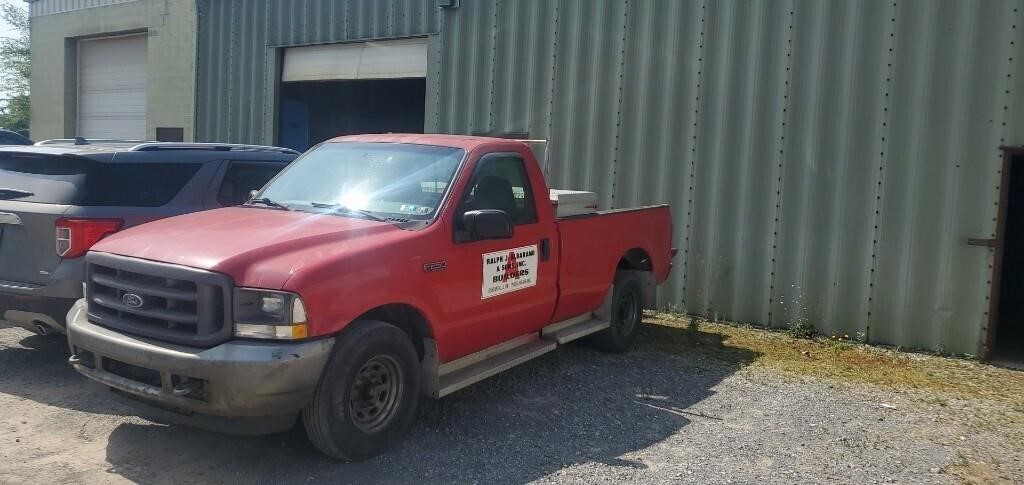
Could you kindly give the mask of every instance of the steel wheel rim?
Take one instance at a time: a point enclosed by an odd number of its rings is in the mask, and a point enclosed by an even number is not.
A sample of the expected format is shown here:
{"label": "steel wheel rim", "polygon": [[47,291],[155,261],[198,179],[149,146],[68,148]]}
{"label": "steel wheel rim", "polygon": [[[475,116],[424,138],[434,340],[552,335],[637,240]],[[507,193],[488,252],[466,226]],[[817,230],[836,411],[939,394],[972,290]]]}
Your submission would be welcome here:
{"label": "steel wheel rim", "polygon": [[631,334],[637,325],[639,318],[640,308],[637,293],[631,289],[622,292],[616,303],[616,323],[620,334],[625,335]]}
{"label": "steel wheel rim", "polygon": [[404,390],[401,367],[394,358],[384,355],[378,355],[365,362],[357,374],[349,393],[349,412],[354,426],[365,433],[371,434],[379,431],[387,425],[394,416]]}

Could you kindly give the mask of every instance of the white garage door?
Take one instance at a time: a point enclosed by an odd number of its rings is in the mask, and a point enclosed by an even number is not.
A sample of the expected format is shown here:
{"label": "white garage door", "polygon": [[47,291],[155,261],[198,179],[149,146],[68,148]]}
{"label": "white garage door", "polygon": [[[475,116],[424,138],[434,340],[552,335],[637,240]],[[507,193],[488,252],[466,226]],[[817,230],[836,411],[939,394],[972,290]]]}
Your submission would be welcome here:
{"label": "white garage door", "polygon": [[285,52],[282,82],[371,79],[425,78],[427,69],[427,38],[387,41],[377,41],[361,43],[309,46],[288,48]]}
{"label": "white garage door", "polygon": [[147,83],[147,42],[145,34],[79,41],[78,58],[78,114],[77,135],[87,138],[138,140],[146,139]]}

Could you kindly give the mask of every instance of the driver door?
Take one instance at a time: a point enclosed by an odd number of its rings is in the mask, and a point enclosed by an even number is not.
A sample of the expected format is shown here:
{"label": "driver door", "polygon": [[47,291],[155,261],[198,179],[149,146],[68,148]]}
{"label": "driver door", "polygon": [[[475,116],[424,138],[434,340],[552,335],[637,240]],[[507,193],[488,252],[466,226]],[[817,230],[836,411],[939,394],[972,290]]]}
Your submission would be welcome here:
{"label": "driver door", "polygon": [[[448,259],[449,281],[455,282],[440,292],[447,308],[452,357],[456,358],[540,329],[549,322],[557,301],[557,259],[555,255],[556,228],[552,217],[538,218],[537,203],[548,203],[547,193],[541,199],[536,192],[545,190],[540,178],[535,166],[528,166],[519,153],[491,153],[483,156],[476,165],[469,183],[461,194],[456,194],[459,202],[453,219],[454,231],[452,254]],[[510,239],[475,239],[462,226],[462,216],[467,210],[500,209],[510,215],[514,233]]]}

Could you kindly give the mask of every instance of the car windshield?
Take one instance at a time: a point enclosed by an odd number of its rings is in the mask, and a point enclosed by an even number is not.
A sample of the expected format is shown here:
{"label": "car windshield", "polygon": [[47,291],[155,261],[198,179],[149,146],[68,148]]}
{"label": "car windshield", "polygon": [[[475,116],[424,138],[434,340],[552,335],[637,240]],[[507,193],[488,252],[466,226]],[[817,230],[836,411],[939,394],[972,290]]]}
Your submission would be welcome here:
{"label": "car windshield", "polygon": [[258,197],[293,209],[397,220],[429,220],[433,218],[464,155],[464,150],[456,148],[408,144],[343,142],[322,144],[297,160],[268,185]]}

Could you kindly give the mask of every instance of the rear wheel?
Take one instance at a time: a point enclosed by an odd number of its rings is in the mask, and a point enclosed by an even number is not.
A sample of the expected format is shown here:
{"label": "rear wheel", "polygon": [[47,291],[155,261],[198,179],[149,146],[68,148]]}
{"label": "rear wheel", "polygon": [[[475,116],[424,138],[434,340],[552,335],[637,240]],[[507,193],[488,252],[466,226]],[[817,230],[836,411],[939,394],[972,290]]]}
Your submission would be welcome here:
{"label": "rear wheel", "polygon": [[643,305],[644,301],[642,287],[636,277],[629,273],[618,273],[613,285],[610,327],[596,334],[593,339],[594,344],[601,350],[614,353],[621,353],[627,351],[636,338],[643,315]]}
{"label": "rear wheel", "polygon": [[356,321],[339,338],[327,367],[311,402],[303,412],[303,422],[311,442],[320,450],[331,457],[348,461],[358,461],[377,455],[401,439],[412,424],[420,393],[420,383],[417,353],[407,334],[398,328],[383,321]]}

